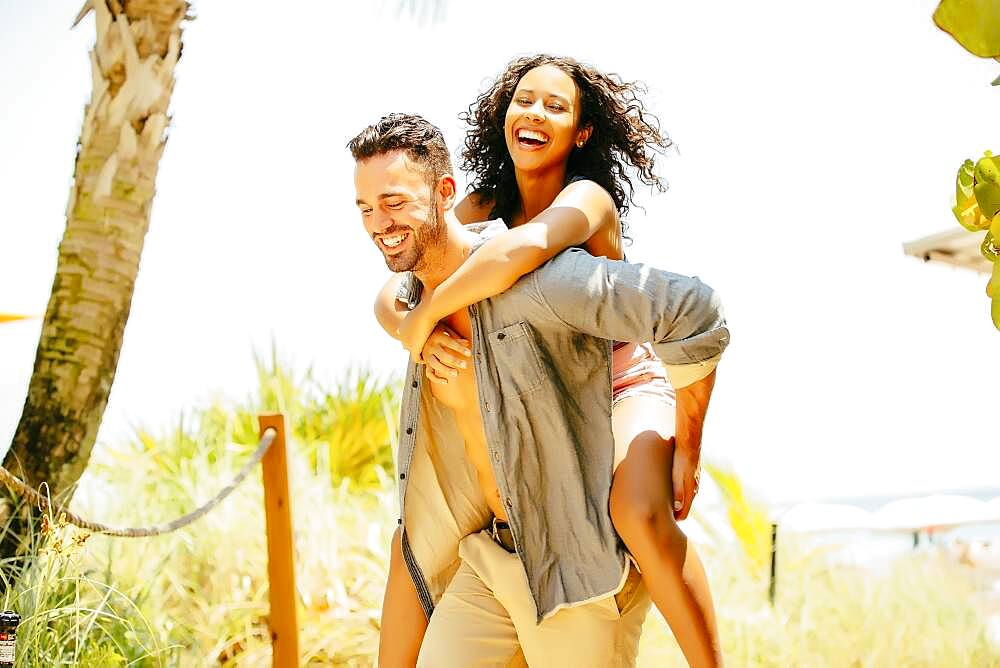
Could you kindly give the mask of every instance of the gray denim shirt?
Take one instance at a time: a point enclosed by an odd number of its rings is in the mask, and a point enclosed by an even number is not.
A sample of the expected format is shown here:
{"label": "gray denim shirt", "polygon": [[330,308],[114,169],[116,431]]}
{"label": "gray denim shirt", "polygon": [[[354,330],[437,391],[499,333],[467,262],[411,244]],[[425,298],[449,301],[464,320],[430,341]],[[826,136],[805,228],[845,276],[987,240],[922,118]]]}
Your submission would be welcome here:
{"label": "gray denim shirt", "polygon": [[[473,361],[488,452],[539,620],[566,606],[584,603],[616,592],[625,578],[626,556],[611,523],[609,506],[614,450],[611,416],[611,341],[652,342],[665,365],[681,367],[717,359],[730,340],[717,294],[700,280],[645,266],[595,257],[576,247],[563,252],[501,294],[470,307]],[[459,566],[459,540],[483,528],[491,516],[450,411],[435,400],[419,366],[409,364],[402,404],[397,459],[404,559],[428,617]],[[412,308],[419,302],[420,284],[410,273],[402,283],[398,298]],[[469,228],[485,239],[506,229],[501,220]]]}

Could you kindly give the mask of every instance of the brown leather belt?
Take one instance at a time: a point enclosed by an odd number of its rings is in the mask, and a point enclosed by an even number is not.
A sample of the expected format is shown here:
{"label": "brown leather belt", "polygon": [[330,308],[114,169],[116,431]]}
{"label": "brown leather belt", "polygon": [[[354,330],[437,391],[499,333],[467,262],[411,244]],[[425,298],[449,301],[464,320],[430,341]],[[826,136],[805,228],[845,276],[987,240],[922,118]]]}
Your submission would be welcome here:
{"label": "brown leather belt", "polygon": [[507,522],[498,519],[494,517],[489,531],[493,540],[511,554],[516,552],[516,545],[512,530]]}

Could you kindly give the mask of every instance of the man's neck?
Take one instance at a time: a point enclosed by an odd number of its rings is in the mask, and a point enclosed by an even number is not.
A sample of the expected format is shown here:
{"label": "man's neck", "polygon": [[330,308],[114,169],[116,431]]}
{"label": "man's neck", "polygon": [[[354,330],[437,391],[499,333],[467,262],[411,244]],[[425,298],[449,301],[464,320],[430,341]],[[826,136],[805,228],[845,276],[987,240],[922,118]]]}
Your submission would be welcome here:
{"label": "man's neck", "polygon": [[551,205],[557,195],[561,192],[565,185],[566,173],[565,164],[543,171],[524,172],[517,170],[515,175],[521,203],[523,218],[512,222],[518,224],[529,221]]}
{"label": "man's neck", "polygon": [[436,250],[437,257],[429,268],[413,272],[425,288],[433,290],[456,271],[470,254],[475,236],[464,228],[450,209],[444,213],[446,228],[446,234],[442,247]]}

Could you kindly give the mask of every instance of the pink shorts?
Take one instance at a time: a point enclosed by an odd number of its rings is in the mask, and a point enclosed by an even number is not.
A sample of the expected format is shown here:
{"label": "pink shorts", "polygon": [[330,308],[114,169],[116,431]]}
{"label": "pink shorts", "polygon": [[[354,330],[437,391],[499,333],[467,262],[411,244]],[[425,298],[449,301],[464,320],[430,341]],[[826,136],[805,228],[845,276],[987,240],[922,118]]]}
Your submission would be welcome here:
{"label": "pink shorts", "polygon": [[612,357],[612,409],[623,399],[632,396],[649,396],[657,398],[671,406],[675,406],[675,393],[667,378],[663,364],[648,343],[625,343],[619,342],[614,344],[615,348]]}

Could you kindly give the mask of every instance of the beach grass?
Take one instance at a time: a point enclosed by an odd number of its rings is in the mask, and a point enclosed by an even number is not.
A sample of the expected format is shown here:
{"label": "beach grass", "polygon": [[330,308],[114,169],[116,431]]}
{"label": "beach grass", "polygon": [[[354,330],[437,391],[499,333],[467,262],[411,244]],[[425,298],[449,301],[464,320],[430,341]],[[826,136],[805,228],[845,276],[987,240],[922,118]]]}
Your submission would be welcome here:
{"label": "beach grass", "polygon": [[[273,352],[270,360],[258,359],[260,389],[243,403],[220,402],[191,410],[176,426],[158,431],[140,429],[128,442],[98,447],[72,507],[79,514],[110,524],[139,525],[168,521],[198,506],[228,482],[257,445],[257,413],[279,409],[287,418],[300,637],[304,665],[373,666],[379,631],[379,614],[397,505],[389,447],[398,413],[399,382],[356,369],[329,387],[282,367]],[[270,663],[263,499],[259,474],[254,474],[210,514],[186,528],[161,537],[132,539],[86,536],[52,518],[45,536],[35,536],[33,565],[1,564],[4,605],[25,617],[18,635],[18,666],[80,665],[107,666],[258,666]],[[990,643],[983,574],[940,550],[907,551],[871,569],[831,560],[831,549],[791,537],[782,541],[780,578],[774,606],[768,600],[767,568],[762,567],[760,508],[734,474],[720,469],[726,508],[722,509],[732,531],[698,547],[710,576],[727,664],[733,666],[1000,666],[1000,649]],[[686,666],[662,618],[654,609],[644,626],[639,666]]]}

